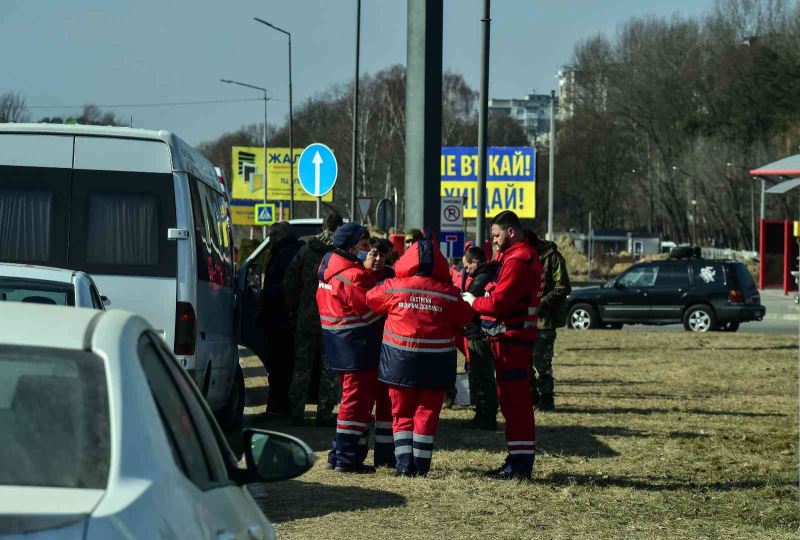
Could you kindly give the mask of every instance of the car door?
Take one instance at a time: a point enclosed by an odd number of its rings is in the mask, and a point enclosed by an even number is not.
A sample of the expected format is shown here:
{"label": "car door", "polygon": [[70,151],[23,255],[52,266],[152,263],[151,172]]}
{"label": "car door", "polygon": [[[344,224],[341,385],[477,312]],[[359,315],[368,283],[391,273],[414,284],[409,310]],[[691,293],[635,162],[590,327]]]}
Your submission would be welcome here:
{"label": "car door", "polygon": [[650,308],[650,320],[665,322],[669,321],[674,322],[680,321],[690,288],[688,264],[682,261],[658,263],[654,286],[646,292]]}
{"label": "car door", "polygon": [[178,466],[191,482],[184,492],[175,496],[189,496],[195,500],[207,528],[217,540],[258,540],[271,538],[272,527],[246,489],[231,480],[229,470],[235,460],[213,419],[197,388],[164,345],[154,334],[145,334],[146,343],[140,347],[142,364],[173,448],[173,455]]}
{"label": "car door", "polygon": [[634,266],[619,276],[605,296],[601,309],[601,318],[605,321],[646,321],[649,315],[648,292],[655,281],[657,270],[653,265],[642,264]]}
{"label": "car door", "polygon": [[266,348],[266,339],[264,325],[261,319],[263,284],[263,269],[259,263],[261,256],[269,243],[268,238],[258,246],[242,265],[237,274],[237,304],[236,313],[239,344],[248,348],[256,354],[263,361],[267,361]]}

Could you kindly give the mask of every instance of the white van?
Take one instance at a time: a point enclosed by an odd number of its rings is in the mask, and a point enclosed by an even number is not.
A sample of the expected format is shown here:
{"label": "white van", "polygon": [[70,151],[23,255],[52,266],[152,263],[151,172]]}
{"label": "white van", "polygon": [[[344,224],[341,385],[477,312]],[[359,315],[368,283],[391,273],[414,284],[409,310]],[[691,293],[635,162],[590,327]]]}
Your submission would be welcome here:
{"label": "white van", "polygon": [[143,315],[172,349],[224,424],[235,425],[241,420],[244,404],[244,379],[239,364],[234,322],[234,274],[231,229],[227,200],[214,167],[192,147],[170,132],[113,127],[37,124],[0,124],[0,262],[26,263],[79,270],[89,273],[114,306]]}

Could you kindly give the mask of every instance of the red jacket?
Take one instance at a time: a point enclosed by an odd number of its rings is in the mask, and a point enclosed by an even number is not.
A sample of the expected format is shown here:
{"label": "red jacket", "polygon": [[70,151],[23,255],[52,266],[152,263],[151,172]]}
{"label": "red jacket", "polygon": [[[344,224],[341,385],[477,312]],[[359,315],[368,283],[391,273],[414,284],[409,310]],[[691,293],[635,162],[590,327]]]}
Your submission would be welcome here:
{"label": "red jacket", "polygon": [[327,253],[323,259],[318,272],[319,283],[316,297],[322,328],[324,348],[330,368],[337,371],[355,371],[377,368],[380,346],[380,332],[382,317],[372,312],[366,304],[366,292],[376,284],[376,280],[372,273],[366,269],[357,258],[339,250],[334,250]]}
{"label": "red jacket", "polygon": [[482,330],[492,339],[511,339],[534,342],[537,336],[537,316],[543,288],[542,269],[537,252],[526,242],[520,241],[499,253],[498,261],[501,265],[496,281],[486,286],[486,296],[476,298],[472,305],[473,310],[481,315]]}
{"label": "red jacket", "polygon": [[454,385],[456,370],[456,335],[472,316],[472,311],[467,303],[461,299],[459,290],[451,284],[447,261],[430,241],[418,241],[408,250],[395,265],[396,278],[390,279],[367,293],[367,303],[374,312],[387,315],[384,330],[379,369],[379,379],[387,384],[420,388],[446,388]]}

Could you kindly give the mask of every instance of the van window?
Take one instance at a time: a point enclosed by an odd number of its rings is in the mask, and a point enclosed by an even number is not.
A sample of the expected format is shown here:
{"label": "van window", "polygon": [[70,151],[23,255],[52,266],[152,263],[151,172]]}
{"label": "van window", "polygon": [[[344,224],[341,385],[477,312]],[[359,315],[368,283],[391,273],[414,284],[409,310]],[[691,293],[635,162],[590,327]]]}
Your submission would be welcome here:
{"label": "van window", "polygon": [[73,181],[70,233],[69,267],[92,274],[107,275],[136,275],[158,277],[175,277],[177,269],[177,243],[168,239],[167,230],[176,227],[176,214],[173,175],[164,173],[74,170]]}
{"label": "van window", "polygon": [[156,198],[151,195],[127,194],[112,194],[90,193],[88,199],[88,243],[91,248],[87,253],[86,262],[91,263],[115,265],[155,265],[158,261],[158,215]]}
{"label": "van window", "polygon": [[59,267],[67,265],[67,226],[72,169],[14,166],[0,166],[0,262],[44,264]]}
{"label": "van window", "polygon": [[189,175],[191,189],[197,256],[198,279],[209,282],[230,287],[232,283],[230,244],[231,235],[227,201],[223,195],[197,179]]}

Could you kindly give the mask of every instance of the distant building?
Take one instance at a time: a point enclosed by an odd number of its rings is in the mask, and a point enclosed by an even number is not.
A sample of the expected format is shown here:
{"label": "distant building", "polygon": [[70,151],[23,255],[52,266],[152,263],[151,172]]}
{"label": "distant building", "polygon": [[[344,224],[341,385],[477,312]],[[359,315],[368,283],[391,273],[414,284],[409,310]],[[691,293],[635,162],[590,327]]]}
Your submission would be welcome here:
{"label": "distant building", "polygon": [[[550,117],[550,106],[551,96],[547,94],[538,94],[532,93],[522,98],[500,99],[489,99],[488,105],[490,114],[505,113],[520,122],[526,134],[531,145],[540,144],[549,145]],[[556,106],[558,106],[558,98],[556,98]]]}
{"label": "distant building", "polygon": [[563,66],[557,73],[559,81],[559,112],[558,117],[561,119],[567,119],[573,116],[574,112],[576,91],[576,70],[571,66]]}

